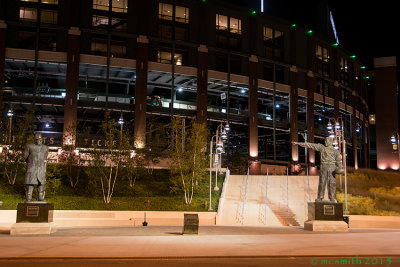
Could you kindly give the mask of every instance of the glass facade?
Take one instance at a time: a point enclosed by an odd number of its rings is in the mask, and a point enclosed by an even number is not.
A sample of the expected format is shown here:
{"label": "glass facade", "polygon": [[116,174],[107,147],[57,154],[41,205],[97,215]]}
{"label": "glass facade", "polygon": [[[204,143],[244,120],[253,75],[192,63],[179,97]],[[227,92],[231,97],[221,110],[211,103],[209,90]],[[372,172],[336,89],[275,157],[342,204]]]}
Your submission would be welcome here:
{"label": "glass facade", "polygon": [[[200,13],[192,2],[142,2],[128,10],[128,0],[95,0],[85,5],[78,0],[81,9],[91,11],[75,20],[68,11],[59,9],[58,0],[41,1],[40,8],[37,0],[20,1],[15,11],[17,20],[7,28],[7,47],[41,51],[61,52],[53,54],[58,62],[50,62],[40,59],[35,73],[35,63],[31,53],[28,59],[6,59],[5,96],[10,97],[32,97],[35,77],[37,78],[36,97],[41,100],[51,99],[59,101],[57,109],[48,112],[53,116],[61,118],[64,114],[63,103],[66,93],[66,68],[68,29],[79,27],[81,56],[85,60],[79,64],[78,116],[80,121],[89,118],[93,123],[99,117],[106,101],[117,118],[123,113],[130,113],[135,106],[136,69],[135,60],[140,52],[136,40],[143,34],[148,40],[148,65],[146,90],[148,118],[160,116],[166,121],[171,114],[183,114],[189,118],[196,116],[198,96],[197,68],[199,63],[198,45],[203,44],[207,47],[207,66],[210,71],[207,86],[207,100],[208,122],[212,130],[218,126],[216,121],[230,120],[234,129],[230,142],[239,152],[248,153],[249,80],[249,56],[256,56],[258,60],[258,104],[259,155],[261,159],[291,161],[289,95],[291,85],[288,54],[294,37],[299,44],[296,49],[307,48],[303,55],[295,58],[299,74],[298,88],[307,90],[307,71],[313,72],[315,90],[314,123],[318,138],[325,136],[327,120],[334,117],[333,101],[335,97],[333,73],[339,84],[340,117],[344,119],[346,138],[351,138],[351,114],[342,110],[352,106],[353,91],[351,87],[354,74],[362,78],[362,71],[356,68],[345,52],[339,53],[318,39],[314,42],[306,42],[297,35],[288,34],[290,29],[285,25],[266,20],[257,21],[257,28],[249,29],[252,24],[249,14],[219,9],[208,9],[206,13]],[[307,127],[307,99],[303,93],[297,98],[298,112],[299,141],[304,140],[303,132]],[[361,121],[357,118],[357,137],[360,142],[363,135]],[[257,44],[248,38],[255,32],[262,34]],[[304,150],[299,149],[299,160],[304,163]],[[62,118],[55,123],[61,132]],[[134,115],[124,114],[124,118],[130,117],[133,126]],[[37,46],[36,27],[40,27]],[[142,20],[150,22],[157,21],[157,24],[137,22]],[[366,90],[361,88],[358,93],[364,95]],[[308,61],[316,64],[306,67]],[[113,59],[106,60],[107,55]],[[40,16],[40,24],[36,23]]]}

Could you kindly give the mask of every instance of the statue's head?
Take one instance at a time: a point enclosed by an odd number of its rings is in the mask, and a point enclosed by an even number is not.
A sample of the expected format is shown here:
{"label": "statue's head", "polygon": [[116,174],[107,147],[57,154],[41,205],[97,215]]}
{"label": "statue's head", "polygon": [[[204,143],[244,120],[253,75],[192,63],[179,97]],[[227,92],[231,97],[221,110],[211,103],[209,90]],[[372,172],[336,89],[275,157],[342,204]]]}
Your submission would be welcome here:
{"label": "statue's head", "polygon": [[325,140],[325,145],[326,147],[331,146],[332,146],[333,142],[333,138],[331,137],[326,137]]}
{"label": "statue's head", "polygon": [[34,139],[35,143],[39,145],[43,144],[43,138],[41,133],[36,133]]}

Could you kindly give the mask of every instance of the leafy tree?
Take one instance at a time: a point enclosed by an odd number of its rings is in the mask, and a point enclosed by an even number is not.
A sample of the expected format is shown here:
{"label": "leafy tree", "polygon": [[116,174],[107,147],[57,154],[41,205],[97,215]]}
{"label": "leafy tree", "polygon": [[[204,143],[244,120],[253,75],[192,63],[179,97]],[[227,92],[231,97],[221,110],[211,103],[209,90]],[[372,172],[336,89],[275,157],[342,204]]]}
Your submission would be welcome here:
{"label": "leafy tree", "polygon": [[12,136],[9,136],[9,133],[5,133],[4,131],[9,131],[9,126],[5,128],[6,122],[2,121],[2,127],[4,139],[6,145],[3,149],[2,153],[0,153],[0,159],[4,164],[4,175],[7,177],[9,184],[14,185],[17,177],[24,169],[25,165],[23,155],[26,144],[33,142],[33,124],[34,118],[33,111],[29,111],[21,117],[17,117],[14,122],[11,131]]}
{"label": "leafy tree", "polygon": [[100,180],[101,187],[104,203],[110,203],[114,190],[116,182],[122,169],[132,163],[131,153],[133,146],[130,138],[130,134],[128,130],[121,130],[115,120],[110,117],[110,113],[106,112],[104,123],[101,124],[99,134],[104,137],[105,143],[103,147],[96,146],[90,150],[90,156],[88,174],[91,178]]}
{"label": "leafy tree", "polygon": [[[81,154],[76,149],[75,142],[79,148],[81,144],[77,138],[78,134],[77,131],[77,123],[73,123],[67,130],[67,136],[73,140],[77,140],[74,142],[70,142],[64,145],[61,153],[58,159],[60,164],[63,165],[66,172],[66,174],[69,179],[71,188],[76,188],[80,177],[83,163],[81,158]],[[83,134],[84,135],[88,135],[90,128],[85,128]]]}
{"label": "leafy tree", "polygon": [[49,164],[47,165],[46,174],[46,194],[47,194],[54,197],[56,196],[61,186],[61,183],[62,171],[59,165],[55,164]]}
{"label": "leafy tree", "polygon": [[154,169],[154,165],[158,164],[160,161],[160,157],[163,152],[163,146],[166,142],[165,137],[165,127],[160,123],[156,123],[153,118],[147,125],[146,138],[146,147],[137,151],[139,156],[138,160],[139,166],[141,162],[147,169],[147,173],[151,175]]}
{"label": "leafy tree", "polygon": [[190,128],[187,130],[180,116],[172,117],[171,130],[169,134],[169,148],[171,169],[171,177],[173,186],[172,191],[183,190],[186,205],[190,205],[192,201],[194,192],[198,183],[206,176],[207,169],[207,155],[206,151],[207,137],[207,132],[205,124],[198,124],[193,120],[190,125]]}

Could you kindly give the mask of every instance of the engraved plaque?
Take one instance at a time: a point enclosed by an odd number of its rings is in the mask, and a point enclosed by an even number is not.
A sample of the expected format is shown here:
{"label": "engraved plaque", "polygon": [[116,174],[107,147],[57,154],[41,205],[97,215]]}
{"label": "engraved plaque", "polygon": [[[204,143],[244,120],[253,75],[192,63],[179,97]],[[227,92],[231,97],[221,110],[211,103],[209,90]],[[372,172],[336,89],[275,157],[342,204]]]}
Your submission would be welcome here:
{"label": "engraved plaque", "polygon": [[26,216],[30,216],[35,217],[39,216],[39,206],[27,206]]}
{"label": "engraved plaque", "polygon": [[334,205],[324,205],[324,215],[335,215],[335,210]]}

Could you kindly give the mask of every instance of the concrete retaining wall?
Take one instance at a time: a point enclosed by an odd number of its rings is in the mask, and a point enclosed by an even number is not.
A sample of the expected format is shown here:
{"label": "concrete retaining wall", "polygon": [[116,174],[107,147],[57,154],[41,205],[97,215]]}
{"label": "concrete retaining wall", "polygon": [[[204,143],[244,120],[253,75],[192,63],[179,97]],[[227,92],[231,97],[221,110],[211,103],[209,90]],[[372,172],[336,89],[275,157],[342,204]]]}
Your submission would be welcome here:
{"label": "concrete retaining wall", "polygon": [[349,218],[349,227],[352,228],[387,228],[400,229],[400,216],[379,216],[359,215],[350,215]]}
{"label": "concrete retaining wall", "polygon": [[[141,225],[144,220],[144,213],[146,213],[146,220],[149,226],[162,225],[172,225],[183,226],[184,218],[184,213],[199,214],[199,225],[215,225],[216,212],[192,212],[146,211],[105,211],[77,210],[55,210],[53,219],[57,227],[74,227],[97,226],[136,226]],[[11,226],[16,220],[16,210],[0,210],[0,226],[5,227]]]}

